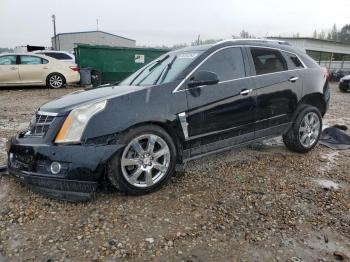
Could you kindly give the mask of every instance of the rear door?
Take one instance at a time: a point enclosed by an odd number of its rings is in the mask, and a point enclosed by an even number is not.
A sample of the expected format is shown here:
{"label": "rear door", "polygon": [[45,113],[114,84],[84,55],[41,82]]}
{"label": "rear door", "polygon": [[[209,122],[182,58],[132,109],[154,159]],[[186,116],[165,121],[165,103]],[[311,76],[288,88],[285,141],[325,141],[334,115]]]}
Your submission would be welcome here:
{"label": "rear door", "polygon": [[[189,139],[194,140],[199,139],[201,146],[212,143],[218,143],[210,147],[197,151],[194,149],[190,155],[205,153],[209,151],[229,146],[236,143],[241,143],[253,138],[254,134],[255,102],[254,93],[252,87],[252,80],[246,76],[245,64],[241,47],[227,47],[212,54],[196,71],[208,71],[216,73],[219,79],[219,83],[214,85],[201,86],[192,88],[187,88],[188,111],[187,116]],[[238,141],[234,141],[236,136]]]}
{"label": "rear door", "polygon": [[4,85],[9,84],[16,84],[20,83],[19,72],[17,62],[17,56],[15,55],[8,55],[4,56],[0,56],[0,84]]}
{"label": "rear door", "polygon": [[298,102],[298,98],[302,91],[302,83],[297,70],[288,67],[290,64],[285,55],[280,50],[260,47],[252,47],[248,49],[251,56],[252,67],[255,69],[255,76],[251,79],[254,79],[256,87],[257,102],[256,125],[256,138],[278,134],[284,131],[291,119],[293,111],[294,112]]}
{"label": "rear door", "polygon": [[22,83],[42,84],[46,82],[46,77],[48,74],[49,67],[48,66],[48,60],[42,58],[37,56],[29,55],[20,55],[19,72],[20,78]]}

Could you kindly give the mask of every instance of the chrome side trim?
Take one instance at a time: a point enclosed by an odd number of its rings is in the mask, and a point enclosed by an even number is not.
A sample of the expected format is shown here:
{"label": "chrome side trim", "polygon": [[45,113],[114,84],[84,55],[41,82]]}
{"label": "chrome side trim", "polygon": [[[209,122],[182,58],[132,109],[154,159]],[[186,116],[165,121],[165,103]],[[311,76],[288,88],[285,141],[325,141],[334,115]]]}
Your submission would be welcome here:
{"label": "chrome side trim", "polygon": [[234,46],[227,46],[214,51],[214,52],[209,55],[192,70],[177,86],[172,92],[173,93],[189,90],[187,88],[185,89],[179,90],[184,83],[198,68],[212,56],[218,52],[228,48],[235,48],[240,47],[238,48],[244,47],[263,48],[268,49],[277,50],[281,52],[286,52],[295,55],[301,62],[304,68],[289,70],[277,72],[258,75],[244,77],[230,80],[220,81],[219,84],[222,83],[234,81],[251,78],[280,73],[284,72],[288,72],[302,70],[308,69],[308,68],[301,58],[296,54],[292,52],[278,48],[260,46],[246,45],[238,45]]}
{"label": "chrome side trim", "polygon": [[56,116],[59,114],[57,113],[49,112],[41,111],[37,111],[37,114],[49,116]]}
{"label": "chrome side trim", "polygon": [[[214,131],[202,134],[189,137],[188,138],[187,140],[192,140],[207,136],[214,135],[221,133],[223,133],[236,130],[237,129],[241,128],[245,125],[238,125],[240,126],[236,126],[224,129]],[[286,114],[281,114],[272,117],[260,120],[255,121],[251,123],[253,125],[266,121],[282,117],[288,115]]]}
{"label": "chrome side trim", "polygon": [[182,130],[184,134],[185,140],[188,140],[189,139],[188,128],[188,123],[186,117],[186,113],[184,112],[180,113],[178,115],[182,129]]}
{"label": "chrome side trim", "polygon": [[260,120],[255,121],[254,123],[258,123],[274,119],[282,117],[288,115],[286,114],[281,114],[279,115],[278,115],[268,118]]}

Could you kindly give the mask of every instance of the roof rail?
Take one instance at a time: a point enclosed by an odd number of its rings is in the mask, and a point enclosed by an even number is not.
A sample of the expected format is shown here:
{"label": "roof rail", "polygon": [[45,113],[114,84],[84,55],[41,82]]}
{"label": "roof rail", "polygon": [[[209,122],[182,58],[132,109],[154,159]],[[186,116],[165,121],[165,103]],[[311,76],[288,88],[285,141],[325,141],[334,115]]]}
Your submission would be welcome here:
{"label": "roof rail", "polygon": [[228,42],[243,41],[261,42],[266,43],[272,43],[284,45],[291,45],[287,42],[282,40],[278,40],[264,39],[265,38],[258,39],[249,38],[245,39],[229,39],[220,41],[216,43],[215,44],[215,45],[224,43]]}

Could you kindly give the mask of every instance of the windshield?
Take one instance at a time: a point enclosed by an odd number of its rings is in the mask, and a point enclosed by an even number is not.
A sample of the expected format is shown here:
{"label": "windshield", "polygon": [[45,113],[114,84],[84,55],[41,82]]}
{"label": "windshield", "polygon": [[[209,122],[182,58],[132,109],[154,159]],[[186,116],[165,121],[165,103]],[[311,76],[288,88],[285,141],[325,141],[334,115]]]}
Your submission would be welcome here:
{"label": "windshield", "polygon": [[164,55],[151,62],[131,75],[119,84],[122,85],[138,85],[142,86],[153,85],[161,84],[170,82],[176,79],[177,76],[192,62],[204,51],[179,51],[177,52],[171,52]]}

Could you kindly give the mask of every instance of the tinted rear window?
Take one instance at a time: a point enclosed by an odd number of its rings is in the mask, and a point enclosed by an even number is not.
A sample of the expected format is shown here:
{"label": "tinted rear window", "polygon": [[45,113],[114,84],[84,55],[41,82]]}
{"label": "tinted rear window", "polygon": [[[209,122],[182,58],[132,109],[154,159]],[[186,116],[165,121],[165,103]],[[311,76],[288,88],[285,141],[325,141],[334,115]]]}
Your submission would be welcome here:
{"label": "tinted rear window", "polygon": [[72,58],[66,54],[62,53],[48,52],[47,52],[43,53],[43,54],[56,59],[61,60],[71,60]]}
{"label": "tinted rear window", "polygon": [[287,66],[286,62],[281,53],[277,50],[261,48],[251,48],[251,52],[255,67],[256,73],[258,75],[271,73],[283,71],[287,70]]}
{"label": "tinted rear window", "polygon": [[291,53],[285,52],[283,52],[283,54],[287,61],[289,71],[290,70],[304,68],[303,64],[302,63],[299,58],[295,55]]}

